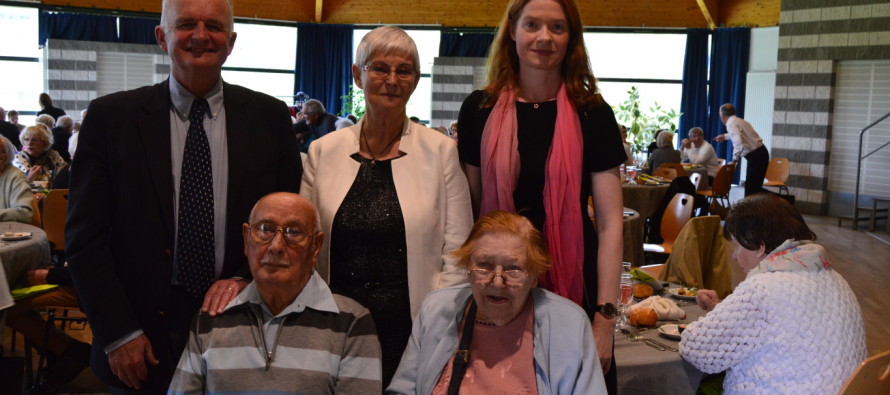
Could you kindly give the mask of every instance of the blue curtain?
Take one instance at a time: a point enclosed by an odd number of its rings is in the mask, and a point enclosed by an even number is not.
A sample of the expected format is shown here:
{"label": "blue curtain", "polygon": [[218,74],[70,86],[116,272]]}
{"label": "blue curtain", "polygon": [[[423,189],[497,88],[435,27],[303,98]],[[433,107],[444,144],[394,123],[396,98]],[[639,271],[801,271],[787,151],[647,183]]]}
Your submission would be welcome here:
{"label": "blue curtain", "polygon": [[157,44],[154,32],[155,27],[160,24],[160,19],[125,17],[119,17],[120,33],[120,42],[124,43],[147,44]]}
{"label": "blue curtain", "polygon": [[353,63],[353,25],[340,25],[299,23],[297,29],[297,48],[294,93],[301,91],[307,93],[310,97],[321,101],[328,113],[337,114],[343,106],[341,97],[347,94],[352,83],[352,76],[351,67]]}
{"label": "blue curtain", "polygon": [[706,128],[709,111],[707,93],[708,95],[708,37],[711,32],[707,29],[687,29],[687,38],[682,83],[682,92],[680,110],[682,114],[680,118],[678,132],[680,140],[686,138],[691,127],[703,127],[705,140],[710,141],[718,134],[718,130]]}
{"label": "blue curtain", "polygon": [[39,17],[39,45],[45,45],[47,39],[61,39],[86,41],[117,42],[117,34],[116,17],[112,16],[87,15],[81,14],[52,13],[41,11]]}
{"label": "blue curtain", "polygon": [[[736,109],[736,114],[743,119],[746,81],[746,75],[748,70],[750,46],[750,28],[741,27],[739,28],[720,28],[715,31],[711,53],[710,67],[711,77],[709,87],[708,107],[711,111],[707,127],[704,128],[706,132],[717,131],[721,134],[726,132],[725,126],[721,123],[719,115],[719,107],[725,103],[732,103]],[[728,141],[721,143],[716,143],[715,148],[717,155],[730,161],[732,160],[732,143]],[[737,172],[734,182],[739,182],[739,177]]]}
{"label": "blue curtain", "polygon": [[439,53],[439,57],[487,57],[489,49],[494,39],[494,34],[486,33],[443,33],[441,37]]}

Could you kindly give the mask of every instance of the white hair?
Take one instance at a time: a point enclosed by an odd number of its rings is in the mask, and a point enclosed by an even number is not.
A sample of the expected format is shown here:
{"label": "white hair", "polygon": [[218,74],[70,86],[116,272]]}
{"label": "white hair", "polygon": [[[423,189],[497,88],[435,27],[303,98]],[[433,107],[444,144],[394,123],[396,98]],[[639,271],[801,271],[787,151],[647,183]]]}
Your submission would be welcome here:
{"label": "white hair", "polygon": [[[169,26],[168,24],[173,22],[173,20],[169,20],[169,16],[167,14],[167,10],[173,7],[173,2],[178,1],[186,1],[184,0],[162,0],[162,8],[160,21],[160,25],[165,32],[165,33],[169,33],[169,29],[173,26]],[[227,19],[228,25],[228,33],[231,35],[234,31],[234,11],[233,0],[225,0],[229,10]]]}
{"label": "white hair", "polygon": [[414,64],[415,70],[419,77],[420,71],[420,65],[419,56],[415,42],[404,30],[395,26],[383,26],[375,29],[364,36],[357,47],[355,58],[355,65],[361,67],[366,65],[370,58],[376,55],[381,56],[400,55],[409,57]]}

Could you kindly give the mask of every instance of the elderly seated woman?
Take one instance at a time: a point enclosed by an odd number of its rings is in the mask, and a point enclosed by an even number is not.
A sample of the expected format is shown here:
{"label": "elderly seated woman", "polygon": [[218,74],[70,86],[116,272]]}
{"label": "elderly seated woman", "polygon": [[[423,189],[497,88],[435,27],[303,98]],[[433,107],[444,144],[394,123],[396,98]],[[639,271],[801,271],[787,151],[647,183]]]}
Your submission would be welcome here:
{"label": "elderly seated woman", "polygon": [[53,175],[67,165],[64,159],[54,150],[50,149],[53,143],[53,136],[49,129],[41,124],[26,127],[19,136],[22,143],[22,150],[16,154],[13,164],[27,175],[27,179],[33,190],[47,189],[52,185]]}
{"label": "elderly seated woman", "polygon": [[32,222],[33,212],[31,204],[33,197],[25,175],[19,170],[11,165],[12,160],[15,155],[15,148],[12,142],[4,137],[0,136],[0,221],[14,221],[29,224]]}
{"label": "elderly seated woman", "polygon": [[680,350],[681,356],[705,373],[727,372],[724,383],[725,393],[836,393],[866,355],[862,317],[856,298],[845,280],[832,269],[823,247],[814,243],[816,236],[808,227],[801,216],[787,201],[773,194],[758,194],[747,197],[734,206],[724,225],[725,236],[736,244],[733,257],[747,274],[745,279],[730,296],[721,302],[713,290],[699,290],[697,302],[710,313],[688,326],[682,336]]}
{"label": "elderly seated woman", "polygon": [[588,318],[578,305],[544,289],[536,287],[538,279],[548,268],[550,264],[545,242],[541,234],[525,217],[501,211],[494,211],[482,217],[474,226],[466,242],[452,254],[457,257],[460,266],[467,269],[470,283],[437,290],[427,296],[414,323],[411,337],[395,376],[386,392],[397,394],[505,393],[606,394],[605,384]]}
{"label": "elderly seated woman", "polygon": [[651,152],[649,160],[649,171],[652,175],[658,167],[663,163],[680,163],[681,159],[680,151],[676,150],[673,145],[673,139],[674,133],[667,131],[662,131],[657,135],[656,142],[658,148]]}

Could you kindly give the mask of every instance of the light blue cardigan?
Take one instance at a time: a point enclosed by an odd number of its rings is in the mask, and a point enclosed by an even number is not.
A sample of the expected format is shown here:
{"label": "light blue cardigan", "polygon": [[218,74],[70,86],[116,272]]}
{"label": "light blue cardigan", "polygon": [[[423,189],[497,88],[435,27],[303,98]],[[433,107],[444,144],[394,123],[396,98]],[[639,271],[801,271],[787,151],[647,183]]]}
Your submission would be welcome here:
{"label": "light blue cardigan", "polygon": [[[534,303],[534,360],[538,394],[606,394],[606,388],[589,320],[581,308],[569,300],[540,288],[531,290]],[[466,303],[471,296],[470,284],[463,284],[434,291],[425,298],[420,312],[414,321],[411,337],[390,386],[386,390],[386,394],[430,394],[437,383],[442,372],[458,345],[458,325],[462,317]]]}

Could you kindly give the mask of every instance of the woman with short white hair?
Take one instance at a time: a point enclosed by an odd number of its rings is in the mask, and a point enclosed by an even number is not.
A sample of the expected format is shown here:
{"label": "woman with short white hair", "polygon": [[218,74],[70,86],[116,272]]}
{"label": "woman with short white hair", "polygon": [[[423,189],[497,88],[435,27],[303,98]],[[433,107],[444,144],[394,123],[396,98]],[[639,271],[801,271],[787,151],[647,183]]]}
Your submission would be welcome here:
{"label": "woman with short white hair", "polygon": [[33,214],[31,203],[33,197],[25,175],[11,164],[15,153],[15,148],[11,141],[4,137],[0,136],[0,221],[11,221],[29,224],[32,222]]}
{"label": "woman with short white hair", "polygon": [[68,164],[55,150],[50,149],[53,143],[53,136],[49,129],[41,124],[26,127],[19,136],[22,146],[22,150],[16,154],[13,163],[16,167],[26,174],[28,183],[32,185],[32,189],[39,188],[47,189],[52,183],[53,176]]}

